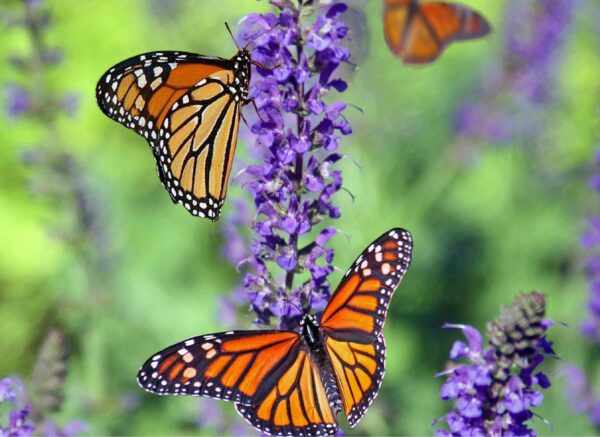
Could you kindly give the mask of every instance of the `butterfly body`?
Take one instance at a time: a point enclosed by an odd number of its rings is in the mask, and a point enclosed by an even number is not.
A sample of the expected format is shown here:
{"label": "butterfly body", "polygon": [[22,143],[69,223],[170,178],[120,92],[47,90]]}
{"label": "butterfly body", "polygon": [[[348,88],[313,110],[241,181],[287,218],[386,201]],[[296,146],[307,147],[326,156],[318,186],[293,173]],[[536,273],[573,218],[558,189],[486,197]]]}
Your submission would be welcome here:
{"label": "butterfly body", "polygon": [[487,35],[491,29],[489,23],[480,14],[466,6],[453,3],[432,1],[423,3],[417,0],[385,0],[384,9],[384,32],[386,41],[391,51],[407,64],[426,64],[432,62],[440,56],[450,43],[456,41],[474,39]]}
{"label": "butterfly body", "polygon": [[305,315],[300,323],[302,338],[309,349],[311,353],[319,371],[321,378],[329,404],[336,414],[342,410],[342,400],[340,394],[339,388],[336,381],[335,374],[327,355],[327,352],[324,346],[324,334],[315,316],[313,315]]}
{"label": "butterfly body", "polygon": [[140,134],[149,142],[154,156],[159,177],[174,203],[182,204],[192,215],[217,220],[225,198],[235,150],[242,107],[248,103],[248,91],[251,75],[251,59],[248,50],[241,49],[230,59],[205,56],[184,52],[152,52],[132,57],[112,67],[99,80],[96,93],[97,101],[102,111],[109,117]]}
{"label": "butterfly body", "polygon": [[374,240],[354,262],[332,295],[320,318],[310,315],[303,316],[298,331],[269,330],[231,331],[190,338],[167,348],[147,360],[138,373],[138,383],[144,390],[158,394],[205,396],[235,402],[237,411],[253,426],[268,435],[333,435],[338,429],[337,414],[342,411],[352,428],[359,422],[378,393],[385,370],[385,346],[383,327],[392,296],[409,265],[412,252],[412,239],[407,230],[393,229]]}
{"label": "butterfly body", "polygon": [[302,335],[304,340],[311,350],[316,351],[321,350],[323,346],[322,337],[322,333],[316,319],[313,315],[304,316],[300,323],[302,330]]}

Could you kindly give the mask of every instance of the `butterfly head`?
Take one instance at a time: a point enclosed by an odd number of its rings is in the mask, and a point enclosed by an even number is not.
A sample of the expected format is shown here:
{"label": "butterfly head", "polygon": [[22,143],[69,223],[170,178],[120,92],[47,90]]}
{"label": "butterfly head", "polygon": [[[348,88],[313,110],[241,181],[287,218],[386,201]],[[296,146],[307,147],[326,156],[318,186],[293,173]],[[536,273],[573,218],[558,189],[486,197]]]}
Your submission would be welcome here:
{"label": "butterfly head", "polygon": [[319,324],[315,316],[310,314],[304,316],[300,322],[301,331],[304,339],[310,348],[314,350],[321,348],[322,342],[320,328]]}

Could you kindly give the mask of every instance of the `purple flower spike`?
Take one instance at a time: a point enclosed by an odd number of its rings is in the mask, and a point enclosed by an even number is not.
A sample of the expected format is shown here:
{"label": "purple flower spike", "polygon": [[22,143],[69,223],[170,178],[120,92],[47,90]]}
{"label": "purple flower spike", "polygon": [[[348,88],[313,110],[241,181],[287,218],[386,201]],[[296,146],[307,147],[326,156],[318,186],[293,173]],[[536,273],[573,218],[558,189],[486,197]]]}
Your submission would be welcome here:
{"label": "purple flower spike", "polygon": [[[239,40],[242,46],[249,43],[252,59],[265,65],[268,69],[257,69],[250,93],[260,114],[250,126],[256,142],[255,153],[262,163],[248,166],[243,173],[249,178],[244,185],[251,194],[256,214],[252,221],[244,222],[234,218],[235,228],[228,224],[225,231],[229,247],[225,253],[232,260],[243,260],[243,266],[248,269],[244,279],[244,287],[258,324],[276,324],[283,329],[294,328],[306,313],[323,309],[329,298],[330,290],[328,277],[333,271],[333,250],[326,246],[337,231],[332,227],[318,229],[324,218],[340,218],[340,210],[333,202],[333,197],[342,187],[342,174],[333,167],[341,157],[337,151],[341,136],[350,134],[352,130],[343,114],[347,106],[344,101],[331,102],[330,93],[346,91],[347,85],[338,72],[338,67],[351,57],[346,42],[349,38],[347,26],[342,22],[347,6],[339,1],[327,8],[314,7],[312,3],[282,0],[269,2],[277,8],[277,13],[251,14],[242,19]],[[232,235],[244,227],[251,228],[251,241]],[[249,250],[242,251],[242,240]]]}
{"label": "purple flower spike", "polygon": [[487,142],[498,145],[505,145],[521,138],[536,139],[544,132],[542,120],[545,112],[555,104],[556,74],[556,63],[560,61],[579,0],[510,0],[505,8],[506,12],[504,28],[497,33],[504,36],[505,51],[502,63],[498,62],[482,73],[483,78],[479,85],[478,98],[466,100],[457,111],[455,117],[455,132],[464,140]]}
{"label": "purple flower spike", "polygon": [[513,305],[503,308],[500,316],[486,326],[490,347],[483,349],[483,336],[471,325],[445,324],[444,328],[456,328],[462,330],[468,342],[455,341],[450,353],[451,360],[465,359],[467,363],[453,363],[453,368],[437,375],[447,377],[440,391],[441,400],[454,401],[453,409],[433,424],[445,423],[448,429],[437,429],[436,436],[464,436],[509,435],[532,436],[536,435],[526,423],[533,415],[531,409],[540,405],[544,399],[540,390],[550,387],[550,380],[541,372],[534,373],[546,355],[554,354],[544,334],[552,323],[545,319],[545,298],[543,294],[534,292],[529,294],[517,296]]}
{"label": "purple flower spike", "polygon": [[[587,304],[587,316],[581,327],[582,334],[600,345],[600,223],[600,216],[590,216],[587,221],[587,229],[581,237],[581,244],[587,255],[585,262],[585,269],[588,282],[588,288],[589,292]],[[591,423],[600,428],[600,395],[592,387],[587,380],[585,373],[580,369],[574,366],[569,366],[564,373],[569,382],[567,395],[575,412],[586,414]],[[596,174],[591,177],[589,182],[590,188],[594,191],[600,191],[600,175]],[[595,153],[594,160],[596,164],[600,163],[600,148]],[[537,378],[544,382],[543,378]]]}

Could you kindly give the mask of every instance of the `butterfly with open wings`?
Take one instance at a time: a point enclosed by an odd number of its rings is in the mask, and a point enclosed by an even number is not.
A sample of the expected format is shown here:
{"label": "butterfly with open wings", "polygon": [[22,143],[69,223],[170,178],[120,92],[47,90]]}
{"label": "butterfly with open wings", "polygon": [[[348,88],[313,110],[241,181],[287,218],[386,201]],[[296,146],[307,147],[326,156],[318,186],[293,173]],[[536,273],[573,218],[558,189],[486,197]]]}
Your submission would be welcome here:
{"label": "butterfly with open wings", "polygon": [[252,64],[266,68],[251,59],[249,51],[242,47],[233,58],[226,59],[183,52],[152,52],[130,58],[109,69],[98,82],[96,93],[97,101],[101,109],[106,115],[143,136],[150,144],[156,163],[159,178],[174,202],[181,204],[194,216],[205,217],[216,222],[227,193],[227,188],[236,146],[242,107],[250,102],[248,95]]}
{"label": "butterfly with open wings", "polygon": [[492,29],[484,17],[475,11],[463,5],[444,2],[432,2],[422,3],[417,0],[385,0],[383,17],[385,38],[390,49],[395,55],[403,59],[405,64],[427,64],[437,59],[450,43],[454,41],[474,39],[487,35]]}
{"label": "butterfly with open wings", "polygon": [[161,395],[182,395],[205,396],[234,402],[237,410],[252,426],[265,433],[276,435],[332,435],[338,430],[337,414],[343,411],[352,428],[359,422],[378,393],[384,374],[386,352],[383,328],[391,298],[409,266],[412,252],[412,237],[408,231],[398,228],[385,233],[370,244],[349,269],[331,297],[319,320],[313,315],[305,315],[300,324],[300,332],[276,330],[232,331],[190,338],[167,348],[148,359],[139,371],[138,382],[144,390]]}

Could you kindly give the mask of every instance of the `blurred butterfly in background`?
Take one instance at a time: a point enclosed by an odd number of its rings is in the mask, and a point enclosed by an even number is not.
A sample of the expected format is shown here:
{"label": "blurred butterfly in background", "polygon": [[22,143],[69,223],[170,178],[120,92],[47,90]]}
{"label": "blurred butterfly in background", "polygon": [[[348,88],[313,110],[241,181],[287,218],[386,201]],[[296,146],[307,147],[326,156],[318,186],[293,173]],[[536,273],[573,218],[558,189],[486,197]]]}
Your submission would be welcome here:
{"label": "blurred butterfly in background", "polygon": [[406,64],[425,64],[436,60],[451,42],[456,41],[473,39],[485,36],[491,31],[491,27],[484,17],[475,11],[463,5],[443,2],[437,2],[421,3],[417,0],[385,0],[383,21],[385,38],[391,51]]}
{"label": "blurred butterfly in background", "polygon": [[354,262],[331,297],[319,321],[314,315],[305,315],[301,321],[299,332],[277,330],[232,331],[195,337],[169,347],[148,359],[139,371],[138,382],[144,390],[161,395],[186,395],[210,397],[234,402],[237,410],[252,426],[264,433],[278,435],[332,435],[338,430],[337,414],[342,410],[352,428],[359,422],[378,393],[384,375],[385,359],[385,344],[382,330],[392,296],[409,266],[413,247],[410,232],[397,228],[389,231],[374,241]]}
{"label": "blurred butterfly in background", "polygon": [[251,73],[250,64],[261,65],[251,60],[249,52],[242,47],[231,60],[183,52],[152,52],[130,58],[110,68],[99,80],[96,93],[97,101],[101,109],[106,115],[143,136],[151,146],[160,179],[174,203],[182,204],[191,214],[216,221],[225,198],[235,150],[242,107],[248,103],[248,89]]}

